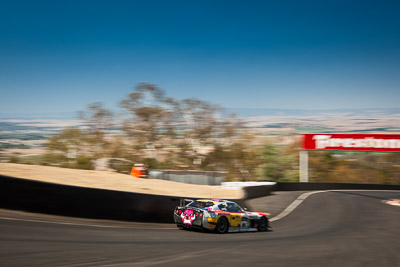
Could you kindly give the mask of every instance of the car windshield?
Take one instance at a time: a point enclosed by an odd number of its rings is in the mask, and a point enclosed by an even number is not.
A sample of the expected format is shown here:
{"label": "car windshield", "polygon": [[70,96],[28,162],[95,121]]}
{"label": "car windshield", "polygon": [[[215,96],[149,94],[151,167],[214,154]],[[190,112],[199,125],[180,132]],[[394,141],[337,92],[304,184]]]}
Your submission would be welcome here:
{"label": "car windshield", "polygon": [[194,207],[198,208],[205,209],[208,207],[212,207],[215,203],[210,201],[194,201],[187,205],[190,207]]}
{"label": "car windshield", "polygon": [[243,210],[240,206],[233,202],[224,202],[220,204],[219,203],[218,208],[219,210],[233,212],[243,212]]}

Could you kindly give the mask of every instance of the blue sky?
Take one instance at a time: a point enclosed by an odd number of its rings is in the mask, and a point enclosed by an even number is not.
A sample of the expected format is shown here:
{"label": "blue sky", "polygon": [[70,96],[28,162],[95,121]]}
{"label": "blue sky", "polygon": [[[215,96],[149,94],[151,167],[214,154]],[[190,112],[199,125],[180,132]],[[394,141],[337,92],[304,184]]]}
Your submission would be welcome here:
{"label": "blue sky", "polygon": [[70,112],[84,109],[87,104],[99,101],[114,110],[118,103],[137,83],[144,82],[156,84],[170,96],[179,99],[193,97],[219,104],[228,108],[252,108],[328,109],[351,108],[399,108],[400,102],[400,1],[288,1],[217,0],[181,1],[110,1],[40,1],[0,1],[0,113],[17,113]]}

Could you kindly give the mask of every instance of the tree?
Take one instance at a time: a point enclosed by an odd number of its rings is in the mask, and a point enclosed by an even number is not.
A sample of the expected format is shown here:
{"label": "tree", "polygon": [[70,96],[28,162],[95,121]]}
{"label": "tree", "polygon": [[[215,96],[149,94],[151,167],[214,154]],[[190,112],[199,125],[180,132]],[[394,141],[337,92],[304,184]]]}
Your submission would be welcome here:
{"label": "tree", "polygon": [[194,154],[196,161],[201,162],[203,157],[198,152],[199,148],[209,141],[211,141],[210,139],[219,135],[219,137],[226,137],[226,139],[230,139],[234,134],[234,127],[237,125],[235,120],[228,121],[225,116],[223,107],[204,101],[191,98],[184,99],[177,104],[180,116],[180,121],[183,126],[185,142],[188,144],[192,154]]}
{"label": "tree", "polygon": [[332,173],[338,165],[338,162],[329,151],[309,151],[309,177],[310,181],[317,182],[327,182]]}
{"label": "tree", "polygon": [[47,152],[45,156],[45,160],[50,164],[58,164],[65,167],[82,168],[87,169],[91,168],[90,157],[85,150],[87,147],[84,142],[82,138],[83,137],[80,129],[76,128],[67,128],[60,132],[60,134],[51,137],[47,145]]}
{"label": "tree", "polygon": [[163,90],[152,84],[140,83],[135,87],[135,91],[127,95],[120,103],[120,105],[129,117],[124,120],[123,129],[128,135],[134,137],[139,144],[148,146],[153,148],[155,143],[158,139],[158,135],[165,129],[167,124],[171,128],[171,118],[173,118],[173,105],[175,104],[173,100],[165,97],[165,94]]}
{"label": "tree", "polygon": [[[49,139],[48,152],[49,158],[57,159],[58,163],[71,165],[73,157],[77,166],[81,157],[96,159],[102,157],[122,158],[132,161],[148,162],[151,166],[199,168],[212,168],[220,170],[227,170],[234,168],[237,173],[231,171],[232,177],[242,177],[240,179],[249,179],[252,175],[255,164],[247,164],[248,158],[253,158],[248,149],[235,143],[235,137],[242,122],[232,114],[226,115],[224,109],[217,105],[204,101],[190,98],[179,100],[166,96],[164,91],[156,85],[147,83],[140,83],[127,95],[120,102],[120,106],[124,112],[121,127],[124,133],[111,135],[109,131],[114,125],[114,115],[99,102],[88,105],[86,111],[79,111],[79,116],[84,122],[86,127],[68,129]],[[215,156],[215,165],[211,162],[204,164],[208,151],[212,150],[212,146],[217,146],[211,158]],[[220,149],[228,160],[218,154]]]}
{"label": "tree", "polygon": [[213,150],[207,155],[205,160],[203,164],[203,168],[207,170],[218,171],[222,171],[227,172],[227,176],[228,180],[243,181],[250,181],[257,180],[257,174],[256,169],[260,162],[260,160],[255,151],[246,147],[246,145],[242,143],[235,143],[228,146],[215,145]]}
{"label": "tree", "polygon": [[221,136],[225,139],[224,142],[227,146],[233,143],[233,139],[238,132],[238,129],[242,127],[243,123],[241,119],[237,118],[235,113],[230,113],[227,118],[220,122]]}
{"label": "tree", "polygon": [[96,141],[100,143],[104,143],[105,131],[113,126],[113,113],[107,109],[103,107],[103,103],[98,102],[87,105],[87,111],[82,111],[78,112],[79,117],[84,121],[89,128],[89,134],[95,137]]}
{"label": "tree", "polygon": [[223,110],[220,106],[196,99],[185,99],[180,102],[180,107],[182,114],[183,119],[185,123],[186,132],[186,136],[192,143],[194,139],[195,140],[202,141],[210,137],[217,125],[217,114]]}
{"label": "tree", "polygon": [[278,181],[298,181],[298,159],[291,147],[290,147],[285,150],[285,147],[281,147],[277,145],[270,144],[265,146],[264,146],[261,152],[261,158],[263,163],[260,166],[260,174],[263,179]]}
{"label": "tree", "polygon": [[[174,99],[166,96],[164,91],[153,84],[141,83],[136,86],[133,92],[128,95],[119,103],[129,118],[124,120],[123,130],[136,141],[140,145],[136,148],[142,149],[147,148],[147,152],[153,152],[158,155],[157,145],[163,147],[184,143],[181,148],[185,147],[186,151],[193,157],[196,162],[201,162],[198,152],[198,148],[220,130],[226,137],[230,138],[234,132],[234,123],[223,123],[224,118],[222,114],[223,109],[217,105],[196,99],[184,99],[180,101]],[[178,132],[183,133],[184,141],[176,137]],[[153,154],[147,157],[155,157]]]}

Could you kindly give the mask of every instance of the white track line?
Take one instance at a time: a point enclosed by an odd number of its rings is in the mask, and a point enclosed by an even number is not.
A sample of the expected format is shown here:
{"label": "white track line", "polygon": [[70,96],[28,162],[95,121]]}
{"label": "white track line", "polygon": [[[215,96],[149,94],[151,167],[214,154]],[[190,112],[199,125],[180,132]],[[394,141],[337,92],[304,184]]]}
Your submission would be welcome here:
{"label": "white track line", "polygon": [[366,190],[360,189],[362,190],[352,189],[345,189],[341,190],[332,190],[316,191],[308,192],[301,195],[294,201],[282,212],[278,215],[274,217],[268,221],[273,222],[283,218],[289,214],[295,209],[306,199],[310,196],[314,194],[319,193],[341,191],[365,191],[369,192],[374,191],[393,192],[399,192],[399,190]]}
{"label": "white track line", "polygon": [[[120,227],[111,226],[101,225],[90,224],[74,223],[61,222],[53,221],[46,221],[40,220],[26,219],[16,218],[4,217],[0,217],[0,219],[4,220],[19,221],[31,222],[40,223],[46,223],[55,224],[68,225],[85,226],[89,226],[107,228],[120,228]],[[121,227],[121,228],[125,228],[126,227]]]}
{"label": "white track line", "polygon": [[269,220],[272,222],[281,219],[289,214],[295,209],[307,198],[311,195],[318,193],[326,192],[328,191],[314,191],[312,192],[308,192],[301,195],[294,201],[282,212],[278,215]]}
{"label": "white track line", "polygon": [[57,224],[64,225],[83,226],[91,227],[106,228],[117,228],[126,229],[130,228],[151,229],[177,229],[174,227],[169,227],[171,228],[163,227],[144,227],[124,226],[118,226],[102,225],[94,224],[74,223],[65,222],[49,221],[42,220],[24,219],[18,218],[2,217],[0,216],[1,221],[2,220],[18,221],[31,222],[40,223]]}

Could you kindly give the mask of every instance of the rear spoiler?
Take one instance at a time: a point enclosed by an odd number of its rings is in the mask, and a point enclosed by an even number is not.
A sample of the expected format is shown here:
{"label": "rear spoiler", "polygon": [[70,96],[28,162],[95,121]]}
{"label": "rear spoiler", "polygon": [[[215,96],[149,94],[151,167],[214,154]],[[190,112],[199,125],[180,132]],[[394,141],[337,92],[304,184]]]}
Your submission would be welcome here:
{"label": "rear spoiler", "polygon": [[191,199],[190,199],[175,197],[171,197],[171,201],[175,201],[179,200],[179,206],[185,206],[189,203],[195,200]]}
{"label": "rear spoiler", "polygon": [[189,203],[193,201],[192,199],[179,199],[180,203],[180,206],[185,206]]}

